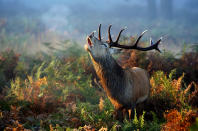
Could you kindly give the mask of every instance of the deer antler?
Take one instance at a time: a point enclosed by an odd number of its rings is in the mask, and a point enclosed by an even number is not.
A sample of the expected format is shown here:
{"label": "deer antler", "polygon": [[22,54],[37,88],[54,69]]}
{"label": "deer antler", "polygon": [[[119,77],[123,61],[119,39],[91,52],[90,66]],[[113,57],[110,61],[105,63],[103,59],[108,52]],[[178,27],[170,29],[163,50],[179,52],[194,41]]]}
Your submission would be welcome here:
{"label": "deer antler", "polygon": [[[124,45],[120,45],[118,42],[120,38],[121,34],[124,30],[125,29],[121,29],[118,36],[117,37],[116,41],[114,42],[111,37],[111,26],[113,25],[110,25],[108,29],[108,39],[107,43],[108,43],[110,47],[116,47],[124,49],[134,49],[144,51],[152,50],[154,49],[160,52],[161,52],[158,47],[158,46],[161,41],[161,39],[159,39],[154,45],[151,39],[150,44],[152,44],[148,47],[144,47],[146,48],[142,47],[139,47],[138,44],[140,40],[147,30],[146,30],[139,36],[134,45],[130,46]],[[100,31],[101,24],[100,23],[99,30]]]}
{"label": "deer antler", "polygon": [[100,23],[98,30],[98,40],[102,41],[101,40],[101,25]]}

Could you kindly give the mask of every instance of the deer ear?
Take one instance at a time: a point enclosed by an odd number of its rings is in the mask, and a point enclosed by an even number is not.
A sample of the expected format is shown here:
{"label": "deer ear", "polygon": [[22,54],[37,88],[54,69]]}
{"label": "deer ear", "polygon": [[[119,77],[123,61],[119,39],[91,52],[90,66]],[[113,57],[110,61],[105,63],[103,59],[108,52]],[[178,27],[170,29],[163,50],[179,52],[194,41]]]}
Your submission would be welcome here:
{"label": "deer ear", "polygon": [[109,48],[110,55],[111,54],[117,54],[121,52],[122,50],[123,49],[113,48]]}

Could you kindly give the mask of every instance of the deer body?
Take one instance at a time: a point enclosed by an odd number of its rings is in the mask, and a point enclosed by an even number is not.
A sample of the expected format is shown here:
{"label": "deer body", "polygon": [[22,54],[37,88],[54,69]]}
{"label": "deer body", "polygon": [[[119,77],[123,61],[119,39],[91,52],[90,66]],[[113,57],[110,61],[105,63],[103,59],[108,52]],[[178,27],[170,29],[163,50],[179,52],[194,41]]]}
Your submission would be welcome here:
{"label": "deer body", "polygon": [[115,107],[116,109],[125,108],[129,109],[134,106],[138,103],[142,102],[147,98],[149,94],[150,84],[148,75],[146,71],[140,68],[136,67],[129,69],[124,69],[117,64],[117,63],[112,56],[107,56],[109,57],[101,59],[97,62],[91,57],[95,69],[97,74],[101,81],[102,86],[107,94],[107,95],[111,102]]}
{"label": "deer body", "polygon": [[131,46],[119,45],[118,42],[120,35],[123,30],[121,30],[116,41],[117,42],[113,42],[111,38],[110,31],[111,26],[109,26],[109,41],[104,43],[101,39],[100,32],[100,27],[102,26],[99,26],[99,34],[98,39],[94,36],[94,32],[87,38],[88,44],[85,45],[85,48],[89,53],[94,66],[96,72],[101,81],[102,86],[111,102],[114,106],[116,110],[118,115],[124,110],[133,109],[136,105],[136,104],[140,103],[144,101],[148,98],[149,94],[150,86],[149,76],[147,72],[143,69],[136,67],[131,68],[127,68],[125,69],[120,66],[112,56],[111,53],[111,47],[116,47],[128,49],[134,49],[143,50],[143,51],[155,49],[159,51],[158,46],[158,45],[161,40],[159,40],[156,44],[152,44],[151,46],[146,48],[138,47],[137,44],[142,36],[143,34],[139,37],[134,46]]}

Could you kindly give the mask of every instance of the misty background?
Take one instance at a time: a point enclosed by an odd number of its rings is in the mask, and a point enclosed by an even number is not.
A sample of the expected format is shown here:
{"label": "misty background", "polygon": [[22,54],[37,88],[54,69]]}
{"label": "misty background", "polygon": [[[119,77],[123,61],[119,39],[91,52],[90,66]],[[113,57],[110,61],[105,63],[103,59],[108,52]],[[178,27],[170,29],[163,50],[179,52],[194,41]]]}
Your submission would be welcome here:
{"label": "misty background", "polygon": [[[38,50],[38,44],[49,42],[50,43],[57,43],[66,40],[74,40],[83,45],[86,41],[86,35],[90,34],[92,31],[97,30],[99,24],[102,23],[102,36],[107,40],[107,28],[109,24],[112,24],[112,32],[113,36],[116,36],[120,29],[127,26],[127,30],[122,34],[125,36],[136,36],[146,29],[150,30],[144,38],[146,41],[151,37],[155,40],[159,39],[162,35],[164,45],[167,49],[171,45],[175,45],[175,48],[182,44],[196,44],[198,40],[198,0],[71,0],[41,0],[43,1],[35,0],[0,0],[0,41],[2,48],[16,45],[18,43],[24,43],[24,45],[36,50]],[[5,34],[8,38],[4,38]]]}

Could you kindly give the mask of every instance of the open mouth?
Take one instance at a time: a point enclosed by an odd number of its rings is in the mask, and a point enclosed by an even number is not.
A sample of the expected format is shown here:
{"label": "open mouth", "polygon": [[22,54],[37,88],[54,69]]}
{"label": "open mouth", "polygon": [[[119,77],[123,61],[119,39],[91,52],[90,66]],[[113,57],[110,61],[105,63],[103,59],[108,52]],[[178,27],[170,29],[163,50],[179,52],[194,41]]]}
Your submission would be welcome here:
{"label": "open mouth", "polygon": [[88,40],[88,45],[90,46],[94,46],[93,45],[90,38],[88,36],[87,42]]}
{"label": "open mouth", "polygon": [[91,41],[90,37],[87,37],[87,44],[84,45],[85,50],[89,51],[90,52],[93,45],[92,41]]}

